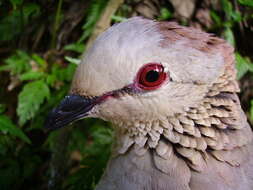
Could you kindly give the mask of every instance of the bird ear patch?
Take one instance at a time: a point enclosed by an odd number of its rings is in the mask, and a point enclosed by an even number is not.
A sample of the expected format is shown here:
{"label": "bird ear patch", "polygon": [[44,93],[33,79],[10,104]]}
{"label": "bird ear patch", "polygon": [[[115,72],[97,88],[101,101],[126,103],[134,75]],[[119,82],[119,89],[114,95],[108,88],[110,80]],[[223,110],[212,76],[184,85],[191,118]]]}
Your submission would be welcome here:
{"label": "bird ear patch", "polygon": [[[235,76],[229,72],[219,77],[212,86],[204,99],[195,107],[188,108],[184,113],[171,116],[156,121],[139,124],[135,123],[126,128],[128,137],[128,142],[121,154],[126,152],[130,147],[133,144],[143,147],[153,148],[156,152],[155,160],[166,159],[170,159],[168,155],[175,152],[179,155],[184,158],[189,167],[197,171],[203,170],[206,166],[205,164],[207,156],[207,149],[214,153],[212,156],[220,161],[227,160],[226,155],[223,156],[222,150],[229,150],[246,145],[253,138],[249,126],[246,125],[246,118],[242,116],[241,110],[239,106],[239,101],[236,95],[239,87],[235,81]],[[173,147],[169,150],[169,145]],[[233,69],[233,67],[229,67],[228,68]],[[164,168],[159,169],[164,170]]]}
{"label": "bird ear patch", "polygon": [[[180,50],[179,55],[183,55],[180,58],[176,55],[176,62],[178,63],[180,59],[185,59],[184,56],[188,51],[190,65],[192,65],[192,69],[196,71],[197,75],[195,76],[202,76],[198,79],[202,80],[207,79],[205,80],[209,82],[214,79],[225,73],[232,75],[236,75],[236,71],[234,67],[234,48],[230,45],[224,40],[220,38],[216,37],[212,34],[207,33],[195,28],[181,26],[174,22],[158,22],[157,25],[162,36],[162,40],[160,42],[160,46],[165,49],[172,50],[176,47]],[[203,64],[199,66],[193,66],[196,65],[197,58],[200,58],[201,55],[203,55],[202,62]],[[198,56],[196,53],[197,50],[200,54]],[[193,76],[194,72],[191,72],[190,75]],[[189,70],[189,67],[184,69]],[[206,75],[202,75],[203,72]],[[191,63],[191,59],[193,60]]]}

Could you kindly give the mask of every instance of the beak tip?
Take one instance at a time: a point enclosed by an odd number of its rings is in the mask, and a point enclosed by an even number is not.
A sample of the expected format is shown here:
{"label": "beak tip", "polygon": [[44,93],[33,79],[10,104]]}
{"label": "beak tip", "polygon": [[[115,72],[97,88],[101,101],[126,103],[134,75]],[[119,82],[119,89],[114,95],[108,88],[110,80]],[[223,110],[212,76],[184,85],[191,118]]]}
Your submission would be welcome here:
{"label": "beak tip", "polygon": [[48,114],[47,119],[46,119],[44,124],[44,128],[51,130],[57,129],[65,126],[71,123],[76,120],[80,119],[88,115],[88,112],[92,109],[95,104],[95,98],[92,102],[91,100],[81,96],[75,95],[68,95],[70,96],[66,96],[64,100],[63,99],[59,106],[54,109]]}

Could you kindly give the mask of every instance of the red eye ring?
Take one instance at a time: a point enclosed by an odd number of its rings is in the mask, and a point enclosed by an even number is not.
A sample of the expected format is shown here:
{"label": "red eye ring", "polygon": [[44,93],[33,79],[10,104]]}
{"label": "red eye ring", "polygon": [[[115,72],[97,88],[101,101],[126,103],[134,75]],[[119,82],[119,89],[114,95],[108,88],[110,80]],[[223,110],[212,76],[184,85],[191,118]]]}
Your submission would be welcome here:
{"label": "red eye ring", "polygon": [[145,65],[138,71],[138,72],[136,80],[137,86],[142,89],[147,90],[153,90],[159,88],[164,82],[168,78],[168,74],[164,71],[164,68],[161,64],[157,63],[149,63]]}

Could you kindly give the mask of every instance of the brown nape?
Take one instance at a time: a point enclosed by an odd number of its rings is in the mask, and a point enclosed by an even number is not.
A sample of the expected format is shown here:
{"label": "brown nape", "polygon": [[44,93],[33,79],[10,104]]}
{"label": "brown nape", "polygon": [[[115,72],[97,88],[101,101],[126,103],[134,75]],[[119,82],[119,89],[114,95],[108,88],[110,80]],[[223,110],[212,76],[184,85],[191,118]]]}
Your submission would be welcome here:
{"label": "brown nape", "polygon": [[178,114],[172,117],[168,117],[168,122],[171,126],[170,129],[163,129],[162,137],[168,140],[168,142],[161,140],[155,145],[155,149],[158,155],[164,157],[162,150],[173,150],[185,159],[188,164],[192,169],[200,171],[205,167],[207,157],[211,155],[220,161],[225,161],[232,165],[235,163],[230,162],[226,153],[229,150],[238,151],[239,148],[248,144],[252,138],[252,133],[241,108],[239,100],[236,93],[240,91],[236,79],[236,73],[234,61],[233,47],[227,44],[224,40],[217,38],[210,34],[205,33],[199,30],[192,28],[180,26],[175,23],[163,22],[165,23],[158,23],[160,31],[164,36],[164,40],[161,42],[161,46],[167,47],[178,41],[184,42],[186,46],[202,51],[209,54],[215,54],[220,53],[224,56],[225,66],[224,74],[219,77],[214,83],[199,106],[188,110],[183,114]]}
{"label": "brown nape", "polygon": [[174,43],[178,41],[183,42],[186,47],[190,47],[204,52],[207,53],[214,53],[221,52],[225,59],[225,62],[232,64],[233,62],[233,51],[234,51],[233,47],[226,43],[226,41],[217,37],[216,37],[212,34],[207,33],[195,28],[191,27],[187,27],[181,26],[174,22],[157,22],[158,28],[159,28],[159,32],[163,35],[163,39],[165,39],[161,41],[161,46],[163,47],[167,47]]}

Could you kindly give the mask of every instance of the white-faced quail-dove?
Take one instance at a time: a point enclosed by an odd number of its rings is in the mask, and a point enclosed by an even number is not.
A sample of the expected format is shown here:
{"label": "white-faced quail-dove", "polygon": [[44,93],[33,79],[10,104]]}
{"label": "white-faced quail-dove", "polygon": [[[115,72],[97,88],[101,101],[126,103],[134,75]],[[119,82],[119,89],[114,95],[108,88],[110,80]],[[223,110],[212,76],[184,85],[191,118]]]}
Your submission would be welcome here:
{"label": "white-faced quail-dove", "polygon": [[237,93],[239,89],[237,83],[233,48],[223,40],[212,35],[193,28],[181,26],[173,22],[158,22],[138,17],[134,17],[124,22],[114,25],[97,38],[93,45],[87,52],[77,69],[74,77],[70,94],[49,114],[46,124],[47,128],[60,128],[78,119],[89,117],[95,117],[112,122],[115,126],[115,142],[112,155],[105,172],[96,189],[101,190],[253,190],[253,156],[252,131],[241,108]]}

